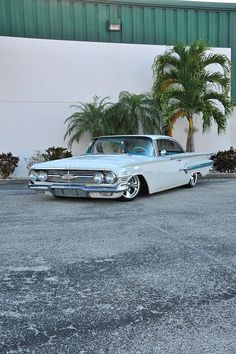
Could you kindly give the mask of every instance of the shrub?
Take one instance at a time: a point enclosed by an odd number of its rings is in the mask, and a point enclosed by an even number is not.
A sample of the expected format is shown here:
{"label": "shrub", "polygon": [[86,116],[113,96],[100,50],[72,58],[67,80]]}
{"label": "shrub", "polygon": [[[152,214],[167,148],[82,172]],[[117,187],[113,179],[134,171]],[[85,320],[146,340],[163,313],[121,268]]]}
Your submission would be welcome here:
{"label": "shrub", "polygon": [[232,147],[228,150],[224,151],[220,151],[211,157],[214,162],[214,167],[217,171],[222,172],[234,172],[236,168],[236,150]]}
{"label": "shrub", "polygon": [[17,166],[18,166],[19,158],[20,157],[17,157],[13,156],[11,152],[7,152],[9,153],[4,153],[0,154],[0,177],[5,179],[6,178],[10,176],[10,174],[12,174]]}
{"label": "shrub", "polygon": [[55,160],[63,158],[72,157],[72,155],[71,151],[67,150],[66,148],[60,147],[56,147],[52,146],[54,147],[50,147],[43,152],[36,150],[34,154],[31,158],[27,160],[27,169],[30,170],[31,166],[34,164],[52,160]]}
{"label": "shrub", "polygon": [[45,161],[55,160],[65,158],[72,157],[72,155],[71,151],[68,151],[67,148],[60,147],[56,147],[52,146],[54,147],[50,147],[44,151],[47,152],[42,154],[42,155]]}

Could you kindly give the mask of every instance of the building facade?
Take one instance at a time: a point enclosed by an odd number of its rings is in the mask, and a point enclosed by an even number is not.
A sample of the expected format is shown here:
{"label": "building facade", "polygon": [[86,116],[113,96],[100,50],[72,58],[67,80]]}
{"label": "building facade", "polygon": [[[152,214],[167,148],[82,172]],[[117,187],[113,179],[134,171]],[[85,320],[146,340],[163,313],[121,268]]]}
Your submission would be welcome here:
{"label": "building facade", "polygon": [[[206,40],[211,47],[231,48],[233,73],[232,78],[232,95],[236,100],[236,4],[228,3],[212,3],[171,0],[85,0],[0,0],[0,36],[6,36],[49,39],[119,43],[172,45],[179,41],[183,41],[188,44],[197,39]],[[109,30],[109,25],[120,25],[120,30]]]}

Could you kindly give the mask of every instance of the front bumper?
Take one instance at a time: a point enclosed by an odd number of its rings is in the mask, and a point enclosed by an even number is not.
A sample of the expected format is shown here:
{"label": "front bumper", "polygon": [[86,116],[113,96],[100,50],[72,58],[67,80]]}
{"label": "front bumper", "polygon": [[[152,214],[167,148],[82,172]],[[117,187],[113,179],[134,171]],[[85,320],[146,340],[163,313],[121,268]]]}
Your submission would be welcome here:
{"label": "front bumper", "polygon": [[38,192],[49,192],[56,197],[66,197],[89,198],[120,198],[123,194],[129,187],[125,184],[119,184],[113,187],[107,187],[99,185],[100,186],[86,186],[82,185],[58,183],[46,184],[38,184],[30,182],[28,185],[29,188]]}

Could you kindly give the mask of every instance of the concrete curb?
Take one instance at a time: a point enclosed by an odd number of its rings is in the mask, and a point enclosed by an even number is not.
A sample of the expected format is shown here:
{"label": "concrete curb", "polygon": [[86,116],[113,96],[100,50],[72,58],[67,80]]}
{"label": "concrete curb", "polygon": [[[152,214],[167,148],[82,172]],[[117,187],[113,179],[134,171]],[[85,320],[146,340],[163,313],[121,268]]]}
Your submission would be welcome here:
{"label": "concrete curb", "polygon": [[9,179],[0,179],[0,185],[18,184],[26,184],[26,186],[28,182],[28,178],[13,178]]}
{"label": "concrete curb", "polygon": [[215,172],[211,172],[206,176],[203,178],[210,178],[208,179],[213,178],[211,179],[215,178],[219,179],[232,178],[236,178],[236,173],[225,173]]}

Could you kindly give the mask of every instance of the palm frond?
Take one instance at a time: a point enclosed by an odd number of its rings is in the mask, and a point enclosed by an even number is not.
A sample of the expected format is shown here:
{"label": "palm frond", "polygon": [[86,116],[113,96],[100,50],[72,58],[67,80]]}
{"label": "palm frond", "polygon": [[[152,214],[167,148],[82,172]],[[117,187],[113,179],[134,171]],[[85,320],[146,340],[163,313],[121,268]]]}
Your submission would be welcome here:
{"label": "palm frond", "polygon": [[216,53],[209,53],[204,59],[204,65],[205,67],[209,65],[216,64],[220,65],[222,68],[226,76],[229,76],[231,68],[231,64],[229,59],[224,54]]}
{"label": "palm frond", "polygon": [[[172,117],[195,116],[193,115],[202,113],[203,127],[205,129],[210,126],[212,120],[215,120],[219,130],[224,129],[229,114],[232,110],[232,105],[228,94],[230,87],[230,61],[225,55],[212,53],[208,44],[204,41],[195,41],[188,47],[183,43],[178,43],[172,48],[162,55],[157,56],[154,61],[153,68],[154,80],[153,89],[154,95],[160,99],[164,117],[167,122],[171,122]],[[210,71],[210,64],[218,64],[220,70]]]}
{"label": "palm frond", "polygon": [[196,40],[198,41],[194,41],[189,48],[189,56],[192,57],[204,58],[205,56],[206,51],[208,51],[210,49],[209,46],[208,42],[207,42],[203,40]]}
{"label": "palm frond", "polygon": [[72,107],[77,110],[77,111],[67,118],[66,117],[65,123],[67,123],[67,130],[65,134],[64,139],[69,138],[69,146],[71,147],[74,141],[78,142],[82,135],[89,132],[92,137],[96,135],[102,135],[105,130],[105,126],[107,128],[106,116],[105,111],[109,108],[111,104],[108,100],[108,97],[101,99],[98,96],[94,96],[92,103],[86,103],[82,102]]}
{"label": "palm frond", "polygon": [[212,119],[216,124],[217,125],[218,133],[225,130],[226,126],[226,121],[225,116],[222,112],[218,107],[214,106],[209,102],[206,102],[203,112],[203,131],[204,131],[211,126]]}

